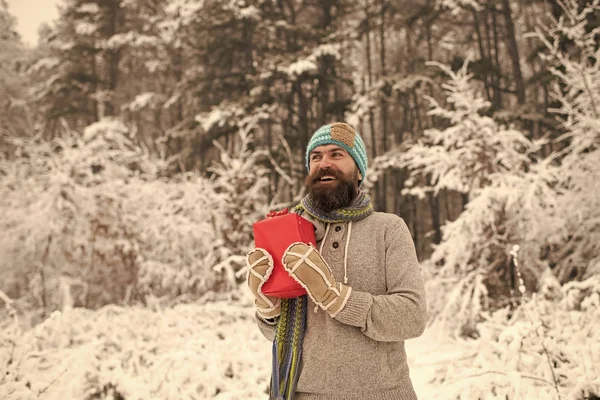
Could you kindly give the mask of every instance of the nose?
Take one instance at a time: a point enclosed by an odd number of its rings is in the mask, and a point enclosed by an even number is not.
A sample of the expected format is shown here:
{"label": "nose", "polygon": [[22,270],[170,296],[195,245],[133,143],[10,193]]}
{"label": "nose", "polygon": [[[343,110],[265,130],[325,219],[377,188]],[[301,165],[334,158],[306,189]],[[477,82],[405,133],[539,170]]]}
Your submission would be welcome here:
{"label": "nose", "polygon": [[331,160],[326,156],[325,154],[319,163],[319,168],[321,169],[325,169],[331,167],[333,164]]}
{"label": "nose", "polygon": [[319,168],[321,169],[325,169],[331,167],[333,165],[332,162],[331,162],[327,160],[322,160],[319,164]]}

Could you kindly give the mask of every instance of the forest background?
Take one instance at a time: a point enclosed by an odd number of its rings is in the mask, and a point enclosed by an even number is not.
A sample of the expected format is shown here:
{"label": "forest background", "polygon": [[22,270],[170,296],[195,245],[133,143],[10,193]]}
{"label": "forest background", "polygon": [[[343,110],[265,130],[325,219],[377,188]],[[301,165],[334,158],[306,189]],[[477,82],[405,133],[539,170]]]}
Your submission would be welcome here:
{"label": "forest background", "polygon": [[[257,361],[232,344],[232,332],[246,332],[255,355],[260,353],[246,289],[244,255],[252,246],[252,224],[270,210],[293,206],[304,194],[304,149],[314,129],[331,121],[345,121],[357,128],[365,141],[370,161],[365,189],[371,194],[376,210],[400,214],[411,230],[427,284],[431,331],[440,342],[452,341],[456,357],[436,362],[427,384],[427,398],[470,399],[543,398],[600,399],[600,277],[600,65],[599,61],[600,1],[510,0],[62,0],[58,19],[40,28],[40,41],[34,49],[23,45],[5,0],[0,2],[0,399],[24,398],[257,398],[266,390],[268,360]],[[224,343],[218,355],[208,353],[215,341]]]}

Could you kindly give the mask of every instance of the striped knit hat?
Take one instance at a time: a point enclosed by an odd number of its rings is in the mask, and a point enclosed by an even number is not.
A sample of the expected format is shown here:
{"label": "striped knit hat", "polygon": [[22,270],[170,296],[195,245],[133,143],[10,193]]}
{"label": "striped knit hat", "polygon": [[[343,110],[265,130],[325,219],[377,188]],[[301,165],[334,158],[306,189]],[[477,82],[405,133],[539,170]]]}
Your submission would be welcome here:
{"label": "striped knit hat", "polygon": [[340,122],[330,124],[324,125],[315,132],[309,142],[306,151],[305,159],[307,171],[310,171],[310,164],[309,160],[310,152],[318,146],[332,144],[337,145],[345,149],[351,156],[354,160],[363,178],[359,182],[360,187],[366,178],[367,168],[367,155],[365,146],[363,141],[358,133],[348,125]]}

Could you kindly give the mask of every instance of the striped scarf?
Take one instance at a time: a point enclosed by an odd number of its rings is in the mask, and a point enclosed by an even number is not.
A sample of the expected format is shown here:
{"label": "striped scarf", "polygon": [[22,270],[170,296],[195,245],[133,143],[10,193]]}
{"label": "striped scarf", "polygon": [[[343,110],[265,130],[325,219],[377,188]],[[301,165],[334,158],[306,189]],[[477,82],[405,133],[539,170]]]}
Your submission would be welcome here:
{"label": "striped scarf", "polygon": [[337,209],[327,213],[322,212],[314,207],[309,196],[307,194],[295,208],[295,211],[299,213],[305,211],[314,218],[324,223],[336,223],[361,220],[371,215],[374,211],[368,194],[361,190],[359,190],[358,194],[348,207]]}
{"label": "striped scarf", "polygon": [[[301,361],[303,340],[306,327],[308,300],[308,296],[304,295],[296,298],[281,300],[281,314],[278,324],[272,350],[272,371],[270,393],[270,399],[277,400],[293,400],[299,375]],[[296,213],[306,212],[316,219],[326,223],[335,223],[362,220],[374,212],[369,195],[360,190],[357,196],[349,207],[336,210],[329,213],[321,213],[313,206],[308,196],[305,196],[295,208]]]}
{"label": "striped scarf", "polygon": [[277,328],[272,350],[272,371],[270,393],[270,399],[277,400],[293,400],[299,375],[299,371],[302,354],[302,345],[306,326],[307,308],[307,294],[299,297],[290,299],[281,299],[281,313]]}

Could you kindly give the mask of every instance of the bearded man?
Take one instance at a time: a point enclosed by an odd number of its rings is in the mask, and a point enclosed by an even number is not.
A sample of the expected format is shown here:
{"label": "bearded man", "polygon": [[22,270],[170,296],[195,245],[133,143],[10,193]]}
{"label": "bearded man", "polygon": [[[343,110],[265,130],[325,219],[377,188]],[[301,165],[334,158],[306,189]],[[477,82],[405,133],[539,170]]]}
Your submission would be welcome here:
{"label": "bearded man", "polygon": [[[345,123],[334,123],[323,126],[314,133],[306,149],[307,185],[308,193],[294,210],[314,225],[318,249],[308,244],[294,243],[285,251],[282,262],[289,274],[306,289],[308,296],[315,305],[315,312],[305,313],[305,330],[301,339],[301,361],[298,368],[292,368],[293,386],[279,393],[279,378],[275,381],[276,391],[271,390],[271,398],[305,400],[417,400],[410,378],[405,349],[405,340],[420,336],[424,331],[427,317],[424,287],[412,238],[404,221],[394,214],[374,212],[369,195],[360,189],[367,173],[367,154],[363,141],[357,132]],[[276,335],[286,336],[286,332],[277,329],[282,323],[281,300],[261,294],[260,288],[269,275],[274,260],[264,249],[257,248],[248,253],[249,285],[255,298],[258,327],[266,338],[273,341]]]}

